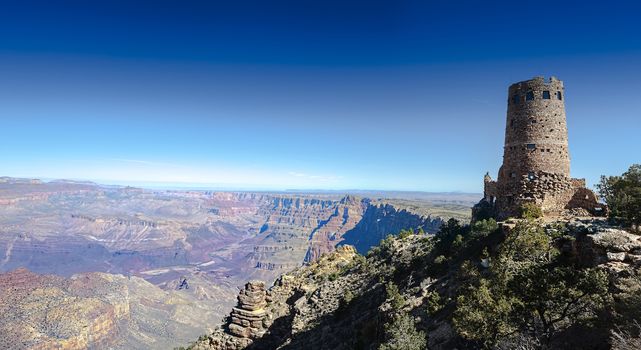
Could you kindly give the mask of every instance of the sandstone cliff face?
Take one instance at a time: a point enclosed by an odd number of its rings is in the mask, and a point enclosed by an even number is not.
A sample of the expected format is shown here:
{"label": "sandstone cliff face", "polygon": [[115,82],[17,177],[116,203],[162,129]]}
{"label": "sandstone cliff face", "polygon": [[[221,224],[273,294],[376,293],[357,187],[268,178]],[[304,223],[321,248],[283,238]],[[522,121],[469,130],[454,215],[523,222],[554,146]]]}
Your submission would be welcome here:
{"label": "sandstone cliff face", "polygon": [[[368,199],[358,199],[352,196],[346,196],[339,200],[328,200],[280,197],[271,199],[272,206],[262,210],[266,219],[260,230],[259,240],[249,258],[252,264],[258,269],[279,272],[287,271],[300,266],[302,262],[310,262],[316,260],[323,254],[333,251],[337,245],[343,244],[354,245],[360,253],[364,253],[389,234],[395,234],[404,229],[415,229],[422,228],[429,233],[436,232],[444,220],[438,217],[423,216],[405,209],[400,210],[389,204],[377,202],[373,203]],[[253,275],[254,278],[263,278],[270,273]]]}
{"label": "sandstone cliff face", "polygon": [[444,220],[438,217],[434,218],[421,216],[403,209],[399,210],[390,204],[371,204],[366,200],[366,209],[361,219],[355,227],[344,234],[342,243],[355,246],[359,253],[364,254],[372,247],[376,245],[389,234],[397,233],[402,230],[410,228],[415,229],[421,228],[428,233],[436,233]]}
{"label": "sandstone cliff face", "polygon": [[320,223],[318,227],[314,229],[310,235],[309,241],[309,247],[305,256],[305,261],[308,262],[318,259],[322,254],[331,252],[340,243],[344,240],[344,236],[362,221],[364,212],[368,206],[366,201],[357,200],[355,197],[349,196],[342,198],[335,208],[333,213],[325,220]]}
{"label": "sandstone cliff face", "polygon": [[271,206],[263,207],[260,212],[265,216],[265,220],[261,227],[253,251],[248,257],[256,268],[277,272],[273,276],[301,265],[305,260],[309,261],[314,259],[324,252],[331,251],[341,240],[342,234],[354,227],[361,218],[363,209],[360,200],[347,196],[340,200],[319,199],[313,198],[275,197],[271,199]]}

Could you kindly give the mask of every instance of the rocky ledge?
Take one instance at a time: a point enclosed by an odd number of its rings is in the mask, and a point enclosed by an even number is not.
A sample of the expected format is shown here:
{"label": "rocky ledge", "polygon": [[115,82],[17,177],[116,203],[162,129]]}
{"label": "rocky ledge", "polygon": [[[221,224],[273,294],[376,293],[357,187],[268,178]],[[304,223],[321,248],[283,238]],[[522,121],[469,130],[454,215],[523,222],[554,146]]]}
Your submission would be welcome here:
{"label": "rocky ledge", "polygon": [[[258,348],[273,340],[277,342],[288,334],[297,333],[313,323],[318,316],[337,310],[346,284],[333,279],[335,272],[349,265],[358,254],[353,246],[342,246],[332,253],[324,255],[317,261],[278,278],[270,289],[266,291],[264,282],[258,281],[248,282],[238,296],[238,305],[234,307],[225,325],[215,330],[211,335],[202,338],[189,348],[196,350],[235,350],[249,348],[255,340],[260,339],[262,344]],[[273,348],[279,347],[275,343]]]}
{"label": "rocky ledge", "polygon": [[[249,282],[238,296],[238,306],[232,310],[226,325],[191,345],[192,349],[202,350],[277,349],[334,349],[377,348],[386,338],[385,327],[396,315],[406,313],[416,322],[416,328],[425,334],[429,349],[477,349],[479,343],[466,337],[453,321],[460,297],[466,290],[463,272],[468,270],[488,276],[494,264],[501,264],[496,253],[511,235],[520,234],[518,224],[543,228],[546,243],[555,247],[555,251],[577,271],[600,270],[606,272],[609,297],[622,301],[622,295],[638,295],[641,291],[641,280],[634,282],[641,271],[641,237],[609,224],[604,218],[574,218],[535,221],[513,220],[496,224],[484,235],[474,231],[462,238],[457,251],[453,250],[455,243],[447,245],[447,230],[434,236],[418,234],[386,239],[366,257],[360,256],[352,246],[344,246],[312,263],[283,275],[266,292],[261,282]],[[599,347],[607,343],[607,329],[604,338],[599,338]],[[479,253],[484,250],[489,251],[490,259]],[[557,338],[550,343],[560,345]],[[562,348],[571,348],[564,342]]]}
{"label": "rocky ledge", "polygon": [[599,266],[616,273],[619,273],[631,268],[636,268],[641,266],[641,236],[633,234],[622,229],[608,224],[606,220],[602,219],[576,219],[568,222],[567,226],[569,233],[576,239],[573,243],[565,246],[564,251],[576,251],[581,261],[584,266]]}

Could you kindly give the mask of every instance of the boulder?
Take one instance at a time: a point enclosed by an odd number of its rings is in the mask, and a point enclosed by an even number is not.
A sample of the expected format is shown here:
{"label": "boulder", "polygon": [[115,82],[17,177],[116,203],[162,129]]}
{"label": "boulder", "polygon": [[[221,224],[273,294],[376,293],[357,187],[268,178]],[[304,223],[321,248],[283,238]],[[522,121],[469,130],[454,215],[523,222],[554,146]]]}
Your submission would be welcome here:
{"label": "boulder", "polygon": [[626,253],[624,252],[615,252],[617,253],[610,252],[606,252],[608,261],[615,261],[622,262],[626,260]]}
{"label": "boulder", "polygon": [[629,233],[621,229],[611,228],[600,228],[599,231],[594,234],[588,236],[592,241],[595,246],[602,248],[609,252],[630,252],[634,250],[641,250],[641,241],[639,240],[640,236]]}

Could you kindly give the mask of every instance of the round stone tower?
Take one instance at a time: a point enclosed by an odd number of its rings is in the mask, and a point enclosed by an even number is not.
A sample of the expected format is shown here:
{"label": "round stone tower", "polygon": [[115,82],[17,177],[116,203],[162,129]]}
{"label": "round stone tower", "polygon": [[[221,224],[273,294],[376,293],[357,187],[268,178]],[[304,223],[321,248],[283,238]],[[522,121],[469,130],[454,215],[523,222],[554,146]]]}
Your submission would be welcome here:
{"label": "round stone tower", "polygon": [[532,177],[541,172],[562,175],[570,178],[570,161],[568,147],[568,137],[564,101],[564,95],[563,82],[553,77],[546,81],[542,76],[533,79],[512,84],[508,91],[508,102],[503,164],[499,176],[499,181],[505,183],[519,181],[524,176]]}
{"label": "round stone tower", "polygon": [[564,103],[564,91],[563,82],[553,77],[547,80],[542,77],[537,77],[533,79],[512,84],[509,88],[503,163],[499,171],[497,181],[493,181],[488,173],[484,178],[484,198],[474,209],[475,216],[490,215],[500,219],[519,215],[519,211],[525,203],[532,203],[541,208],[545,215],[557,215],[569,210],[581,208],[595,215],[603,214],[607,208],[599,203],[594,193],[585,188],[585,179],[571,179],[570,174],[570,160],[568,146],[568,136]]}

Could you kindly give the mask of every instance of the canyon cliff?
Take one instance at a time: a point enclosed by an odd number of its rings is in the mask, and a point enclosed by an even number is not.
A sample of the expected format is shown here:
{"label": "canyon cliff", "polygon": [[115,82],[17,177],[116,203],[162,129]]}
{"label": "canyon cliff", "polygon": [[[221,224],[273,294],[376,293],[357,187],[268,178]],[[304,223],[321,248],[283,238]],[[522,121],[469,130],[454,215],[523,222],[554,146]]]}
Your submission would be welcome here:
{"label": "canyon cliff", "polygon": [[[182,326],[186,332],[171,332],[141,326],[138,335],[115,330],[123,324],[121,319],[130,320],[147,317],[144,312],[127,316],[105,311],[112,319],[99,330],[115,340],[116,348],[131,347],[140,336],[161,347],[183,344],[194,337],[194,331],[203,334],[219,323],[226,310],[233,305],[237,287],[254,278],[270,283],[279,275],[316,260],[345,243],[355,244],[363,253],[387,234],[393,234],[405,228],[421,226],[427,232],[435,232],[442,221],[457,213],[468,212],[471,204],[447,203],[448,211],[453,204],[459,211],[442,214],[446,207],[442,202],[416,201],[412,208],[397,208],[394,199],[370,199],[347,195],[326,194],[183,191],[155,191],[124,187],[105,187],[93,184],[62,181],[46,182],[27,180],[5,179],[0,185],[0,272],[7,272],[10,279],[19,267],[29,269],[28,280],[55,278],[57,285],[66,285],[66,280],[96,279],[96,272],[113,279],[120,288],[126,288],[132,305],[147,305],[135,302],[141,298],[141,288],[130,288],[131,281],[145,281],[146,294],[158,296],[148,312],[172,312],[174,299],[199,306],[188,311],[191,317],[208,321]],[[69,332],[62,334],[59,340],[68,340],[62,348],[74,348],[75,344],[102,344],[97,330],[88,333],[81,329],[92,329],[92,312],[79,313],[72,324],[84,324],[81,328],[69,325]],[[62,306],[69,297],[90,302],[76,295],[76,291],[60,287],[65,298],[47,298],[51,308]],[[14,331],[36,327],[36,320],[18,319]],[[44,331],[29,348],[55,341]],[[100,304],[104,310],[115,310],[108,299]],[[27,305],[26,294],[16,304]],[[162,318],[179,317],[169,313]]]}

